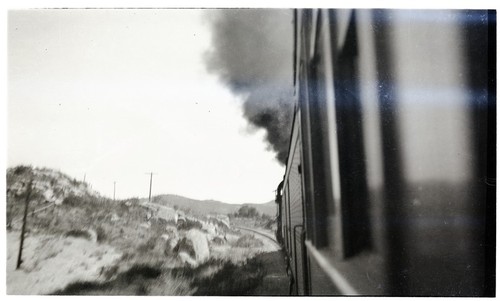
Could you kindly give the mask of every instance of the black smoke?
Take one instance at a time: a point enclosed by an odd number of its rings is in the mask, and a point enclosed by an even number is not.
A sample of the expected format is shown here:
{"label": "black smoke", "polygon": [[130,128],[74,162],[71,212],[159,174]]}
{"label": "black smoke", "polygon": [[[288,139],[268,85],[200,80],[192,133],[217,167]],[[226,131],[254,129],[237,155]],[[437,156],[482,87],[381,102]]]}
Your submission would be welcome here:
{"label": "black smoke", "polygon": [[289,10],[267,9],[221,9],[207,12],[207,17],[212,33],[212,49],[206,53],[206,64],[209,71],[217,74],[233,93],[240,95],[244,99],[243,108],[244,116],[253,127],[266,129],[266,138],[272,150],[276,151],[276,157],[282,164],[286,163],[293,112],[293,25],[292,21],[293,11]]}

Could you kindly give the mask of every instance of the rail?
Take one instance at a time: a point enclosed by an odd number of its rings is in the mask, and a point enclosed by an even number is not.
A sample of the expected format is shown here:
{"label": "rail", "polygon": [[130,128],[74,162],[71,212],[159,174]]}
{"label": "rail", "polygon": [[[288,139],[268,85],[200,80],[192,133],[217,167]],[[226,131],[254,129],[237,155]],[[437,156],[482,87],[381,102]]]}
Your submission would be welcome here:
{"label": "rail", "polygon": [[277,242],[276,238],[270,235],[269,234],[255,229],[238,226],[232,226],[235,228],[245,231],[252,232],[268,239],[269,240],[271,240],[277,247],[281,248],[280,244]]}

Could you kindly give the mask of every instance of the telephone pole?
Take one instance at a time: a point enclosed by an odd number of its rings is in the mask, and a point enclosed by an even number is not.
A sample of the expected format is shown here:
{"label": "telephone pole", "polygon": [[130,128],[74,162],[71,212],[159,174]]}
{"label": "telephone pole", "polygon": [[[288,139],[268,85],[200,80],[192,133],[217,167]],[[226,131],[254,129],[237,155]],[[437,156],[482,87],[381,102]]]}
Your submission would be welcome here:
{"label": "telephone pole", "polygon": [[116,186],[116,182],[115,180],[114,185],[113,199],[115,202],[115,198]]}
{"label": "telephone pole", "polygon": [[153,174],[157,174],[155,173],[151,172],[149,173],[145,173],[150,175],[150,181],[149,196],[149,202],[151,202],[151,198],[152,186],[152,182]]}
{"label": "telephone pole", "polygon": [[23,261],[22,258],[22,254],[24,242],[26,227],[28,211],[30,196],[32,192],[33,187],[33,179],[32,177],[27,188],[27,194],[25,200],[25,206],[23,218],[22,231],[21,229],[20,243],[18,257],[17,261],[16,270],[19,269]]}

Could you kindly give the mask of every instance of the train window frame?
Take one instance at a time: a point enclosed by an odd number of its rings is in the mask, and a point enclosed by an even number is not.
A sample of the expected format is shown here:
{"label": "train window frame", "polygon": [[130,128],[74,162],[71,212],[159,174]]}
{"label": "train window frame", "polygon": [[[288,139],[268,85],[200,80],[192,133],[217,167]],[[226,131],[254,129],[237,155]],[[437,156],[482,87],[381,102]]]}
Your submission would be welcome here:
{"label": "train window frame", "polygon": [[[330,22],[337,22],[335,12],[322,10],[313,20],[318,23],[314,27],[314,55],[308,70],[314,82],[311,86],[313,93],[309,95],[309,100],[317,105],[311,107],[312,114],[317,114],[319,120],[325,120],[324,124],[319,124],[320,131],[323,135],[320,147],[325,158],[323,176],[326,182],[324,200],[328,213],[328,238],[327,247],[333,250],[336,257],[345,258],[356,254],[370,247],[371,236],[369,230],[369,223],[366,192],[366,169],[363,164],[364,156],[364,149],[362,139],[362,124],[348,124],[352,118],[346,118],[352,115],[361,117],[361,110],[358,84],[359,74],[357,67],[357,46],[356,17],[355,10],[342,11],[350,17],[344,18],[348,24],[344,26],[346,33],[341,35],[344,40],[338,42],[336,32],[331,31]],[[350,176],[357,171],[361,172],[361,178],[353,180]],[[349,149],[345,145],[344,140],[355,145],[355,150]],[[347,102],[351,107],[344,107]],[[326,110],[319,110],[323,105]],[[354,95],[348,97],[349,91]],[[351,156],[349,160],[344,159]],[[321,202],[319,198],[316,203]]]}
{"label": "train window frame", "polygon": [[[321,202],[326,203],[328,224],[327,245],[320,244],[308,237],[305,244],[311,260],[315,261],[336,285],[338,290],[345,294],[356,294],[357,290],[363,291],[374,283],[368,283],[354,287],[344,284],[353,283],[360,283],[359,279],[366,277],[365,273],[369,272],[373,278],[378,280],[382,286],[376,289],[383,290],[386,282],[384,273],[384,258],[372,251],[370,247],[363,246],[353,251],[349,249],[349,239],[344,231],[346,213],[344,207],[346,199],[342,194],[342,186],[340,180],[342,172],[339,162],[339,149],[337,138],[337,112],[335,89],[334,60],[338,45],[345,46],[344,41],[338,41],[337,37],[330,27],[332,22],[339,21],[334,19],[335,12],[331,10],[319,10],[316,29],[314,41],[314,55],[306,69],[313,82],[317,78],[324,78],[323,86],[306,85],[308,89],[316,89],[318,93],[324,93],[316,97],[324,100],[327,106],[323,119],[327,120],[326,127],[329,132],[318,153],[315,149],[315,155],[329,155],[323,174],[329,184],[322,188],[327,190],[323,199],[312,199],[316,203]],[[319,171],[314,170],[315,182]],[[314,211],[312,216],[316,219],[318,211]],[[313,95],[306,93],[310,100]],[[370,223],[368,215],[365,222]],[[352,14],[353,10],[344,10]],[[343,36],[347,39],[352,38],[347,35]],[[352,267],[353,262],[358,268]],[[344,26],[348,31],[350,26]],[[364,156],[364,150],[359,153]],[[339,278],[338,275],[348,275]],[[346,19],[351,22],[351,18]]]}
{"label": "train window frame", "polygon": [[312,27],[317,30],[310,35],[314,37],[314,54],[307,69],[311,82],[309,86],[308,98],[310,105],[311,132],[316,133],[312,146],[315,150],[316,158],[312,159],[316,197],[313,201],[316,208],[314,215],[317,220],[317,214],[325,215],[324,218],[326,226],[319,230],[327,233],[324,241],[314,242],[315,247],[331,249],[335,258],[344,258],[344,243],[342,227],[342,202],[341,198],[338,150],[336,131],[335,97],[333,83],[333,64],[331,60],[332,49],[330,44],[332,43],[328,30],[328,23],[323,20],[329,20],[328,11],[320,10],[317,17],[312,19],[318,24]]}
{"label": "train window frame", "polygon": [[365,148],[363,138],[363,121],[359,83],[360,79],[359,70],[359,60],[357,22],[356,10],[350,10],[342,41],[339,41],[341,46],[336,51],[335,60],[332,67],[335,71],[333,78],[333,84],[335,93],[334,98],[336,110],[336,131],[338,142],[338,165],[340,180],[340,200],[342,209],[341,216],[343,236],[344,257],[351,257],[371,247],[370,224],[368,210],[367,179],[365,161]]}

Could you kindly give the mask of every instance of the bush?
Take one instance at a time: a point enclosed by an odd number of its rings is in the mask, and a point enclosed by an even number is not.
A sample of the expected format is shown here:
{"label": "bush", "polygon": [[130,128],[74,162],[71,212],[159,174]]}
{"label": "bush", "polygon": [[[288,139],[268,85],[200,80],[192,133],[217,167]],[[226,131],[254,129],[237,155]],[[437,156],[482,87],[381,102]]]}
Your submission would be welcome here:
{"label": "bush", "polygon": [[102,289],[106,287],[106,285],[104,284],[100,284],[97,282],[82,281],[84,282],[78,282],[72,283],[67,286],[63,289],[55,292],[51,294],[54,295],[74,295],[85,294],[85,292],[95,290]]}
{"label": "bush", "polygon": [[97,226],[96,231],[97,237],[97,241],[99,242],[103,242],[106,238],[107,237],[105,231],[101,226]]}
{"label": "bush", "polygon": [[63,205],[74,206],[82,205],[83,201],[84,202],[86,201],[81,197],[73,195],[71,195],[69,196],[64,198],[63,202],[62,203]]}
{"label": "bush", "polygon": [[91,238],[91,237],[88,231],[82,230],[71,230],[65,233],[66,238],[67,237],[81,237],[90,240]]}
{"label": "bush", "polygon": [[191,219],[187,219],[184,221],[179,223],[178,227],[178,230],[187,230],[185,231],[192,229],[199,229],[201,230],[203,226],[202,225],[199,221],[189,220]]}
{"label": "bush", "polygon": [[194,295],[199,296],[208,296],[212,295],[221,296],[238,296],[253,295],[253,291],[261,284],[265,274],[265,270],[261,262],[253,258],[243,265],[236,265],[231,262],[226,262],[219,271],[216,272],[213,276],[194,280],[192,285],[197,288],[197,290]]}
{"label": "bush", "polygon": [[145,253],[155,249],[155,248],[157,244],[157,240],[155,237],[151,237],[144,243],[140,245],[139,246],[137,250],[141,253]]}
{"label": "bush", "polygon": [[161,273],[161,271],[159,268],[153,267],[146,265],[140,264],[136,264],[123,274],[123,279],[124,279],[126,283],[130,283],[140,277],[148,279],[153,279],[159,277]]}
{"label": "bush", "polygon": [[32,167],[30,166],[25,166],[22,165],[15,167],[13,171],[14,175],[18,176],[23,175],[27,173],[31,174],[32,172]]}
{"label": "bush", "polygon": [[255,238],[253,235],[245,234],[238,239],[235,244],[236,247],[244,247],[248,248],[253,247],[261,247],[263,246],[263,242],[260,240]]}
{"label": "bush", "polygon": [[161,274],[161,270],[158,268],[145,265],[134,265],[127,271],[120,274],[113,280],[101,283],[84,281],[82,282],[75,282],[70,284],[63,289],[55,291],[52,295],[130,295],[134,294],[139,295],[143,295],[147,294],[147,289],[145,279],[157,279]]}
{"label": "bush", "polygon": [[242,205],[244,206],[240,207],[237,213],[237,216],[241,217],[250,218],[255,218],[260,217],[260,216],[256,208],[246,205]]}

